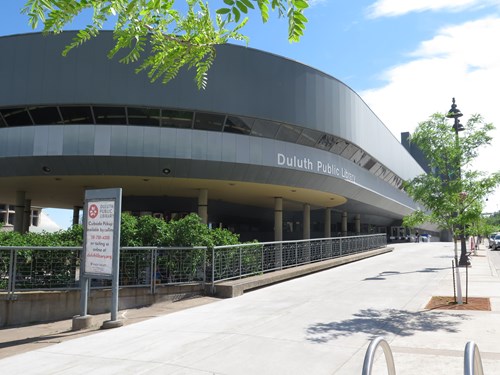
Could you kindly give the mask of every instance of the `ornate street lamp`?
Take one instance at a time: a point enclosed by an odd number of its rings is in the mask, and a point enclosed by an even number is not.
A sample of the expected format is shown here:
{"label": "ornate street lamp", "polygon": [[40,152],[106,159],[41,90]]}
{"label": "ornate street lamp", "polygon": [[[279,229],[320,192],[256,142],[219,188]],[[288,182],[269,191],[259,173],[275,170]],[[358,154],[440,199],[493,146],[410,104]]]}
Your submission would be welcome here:
{"label": "ornate street lamp", "polygon": [[[453,128],[455,132],[456,141],[457,147],[459,144],[459,132],[465,130],[463,126],[460,122],[459,118],[463,116],[461,112],[457,107],[455,102],[455,98],[452,98],[452,106],[445,117],[454,119]],[[460,259],[458,263],[459,266],[466,266],[471,265],[466,252],[465,229],[465,224],[460,235],[461,250]],[[460,167],[461,159],[458,162],[458,174],[456,178],[460,180],[461,178],[461,172]],[[463,194],[467,194],[462,192],[461,193],[461,199]]]}

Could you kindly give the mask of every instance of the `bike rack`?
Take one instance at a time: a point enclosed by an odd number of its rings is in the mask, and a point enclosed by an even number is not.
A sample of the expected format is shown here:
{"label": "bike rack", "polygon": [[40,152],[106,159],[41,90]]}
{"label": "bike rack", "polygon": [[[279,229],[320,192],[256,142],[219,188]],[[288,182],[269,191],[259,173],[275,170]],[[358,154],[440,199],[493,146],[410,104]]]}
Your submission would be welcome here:
{"label": "bike rack", "polygon": [[[388,375],[396,375],[395,366],[392,351],[387,341],[382,337],[376,337],[371,342],[366,352],[363,365],[362,375],[371,375],[375,354],[379,346],[383,349],[386,362]],[[468,341],[465,347],[464,356],[464,375],[484,375],[481,356],[477,345],[472,341]]]}
{"label": "bike rack", "polygon": [[473,341],[469,341],[466,345],[464,355],[464,375],[484,375],[480,353],[477,345]]}
{"label": "bike rack", "polygon": [[388,343],[383,337],[377,337],[373,339],[368,348],[365,355],[362,373],[362,375],[371,375],[375,352],[379,346],[383,349],[384,354],[388,371],[388,375],[395,375],[396,373],[392,351]]}

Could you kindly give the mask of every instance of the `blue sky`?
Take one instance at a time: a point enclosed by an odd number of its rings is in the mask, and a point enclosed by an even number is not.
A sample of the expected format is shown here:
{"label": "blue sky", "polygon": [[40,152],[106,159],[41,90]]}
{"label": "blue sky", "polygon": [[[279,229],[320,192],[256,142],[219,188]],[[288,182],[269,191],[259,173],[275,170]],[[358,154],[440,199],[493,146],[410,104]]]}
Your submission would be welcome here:
{"label": "blue sky", "polygon": [[[313,0],[305,15],[309,20],[305,34],[299,43],[290,44],[287,40],[287,25],[285,20],[278,20],[274,17],[264,26],[255,12],[243,32],[250,37],[249,47],[260,49],[286,57],[314,67],[344,82],[359,94],[399,140],[401,131],[412,131],[422,121],[435,112],[446,112],[450,107],[452,97],[456,97],[457,103],[465,118],[474,113],[481,113],[486,121],[494,123],[498,128],[493,134],[493,145],[483,151],[473,167],[490,173],[500,169],[498,150],[500,146],[500,115],[497,90],[500,86],[500,49],[498,45],[500,37],[500,0],[361,0],[347,1]],[[26,17],[18,12],[26,0],[2,0],[0,7],[0,36],[31,31]],[[48,211],[52,219],[65,228],[69,225],[72,214]],[[500,191],[490,196],[486,205],[486,211],[500,211]]]}

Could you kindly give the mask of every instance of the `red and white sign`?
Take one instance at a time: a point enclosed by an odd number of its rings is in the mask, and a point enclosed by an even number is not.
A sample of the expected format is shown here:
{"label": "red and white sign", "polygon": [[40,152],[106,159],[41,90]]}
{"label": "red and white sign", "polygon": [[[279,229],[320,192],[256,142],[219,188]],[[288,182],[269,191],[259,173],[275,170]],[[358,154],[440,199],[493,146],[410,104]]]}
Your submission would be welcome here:
{"label": "red and white sign", "polygon": [[86,230],[85,272],[91,274],[108,275],[112,275],[113,253],[114,218],[115,214],[115,200],[105,200],[103,201],[95,201],[89,202],[87,215]]}

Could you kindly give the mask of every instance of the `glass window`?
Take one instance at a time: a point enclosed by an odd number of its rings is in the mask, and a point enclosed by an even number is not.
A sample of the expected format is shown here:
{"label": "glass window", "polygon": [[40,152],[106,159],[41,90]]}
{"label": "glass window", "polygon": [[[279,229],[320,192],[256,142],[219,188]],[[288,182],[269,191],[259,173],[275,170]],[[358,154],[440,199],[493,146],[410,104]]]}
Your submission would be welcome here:
{"label": "glass window", "polygon": [[346,148],[347,148],[349,144],[345,141],[341,139],[337,138],[334,143],[330,150],[331,152],[336,154],[341,155]]}
{"label": "glass window", "polygon": [[319,140],[316,146],[319,148],[326,150],[330,150],[334,145],[336,140],[334,136],[330,134],[323,134]]}
{"label": "glass window", "polygon": [[19,108],[12,108],[2,109],[1,112],[8,126],[27,126],[34,125],[28,113],[24,107]]}
{"label": "glass window", "polygon": [[363,166],[365,169],[370,170],[376,163],[376,161],[374,159],[370,158]]}
{"label": "glass window", "polygon": [[322,135],[322,133],[318,131],[309,129],[303,129],[302,133],[297,141],[298,144],[301,144],[307,146],[315,146],[318,142]]}
{"label": "glass window", "polygon": [[352,144],[350,144],[342,151],[341,156],[343,157],[350,160],[354,154],[358,151],[358,147]]}
{"label": "glass window", "polygon": [[361,159],[362,158],[364,153],[361,149],[357,148],[357,150],[349,159],[355,163],[359,163]]}
{"label": "glass window", "polygon": [[281,125],[278,131],[276,139],[282,140],[283,141],[296,143],[301,133],[302,129],[286,124],[281,124]]}
{"label": "glass window", "polygon": [[0,127],[4,127],[8,125],[7,124],[4,120],[2,115],[0,111]]}
{"label": "glass window", "polygon": [[193,112],[183,111],[166,110],[161,110],[161,127],[184,128],[192,128]]}
{"label": "glass window", "polygon": [[58,107],[31,107],[28,109],[35,124],[38,125],[61,124],[61,117],[57,108]]}
{"label": "glass window", "polygon": [[128,124],[133,125],[144,125],[159,126],[160,122],[160,109],[145,108],[127,107],[128,120]]}
{"label": "glass window", "polygon": [[254,122],[251,133],[251,135],[261,137],[274,139],[279,129],[280,124],[275,122],[264,120],[256,119]]}
{"label": "glass window", "polygon": [[93,108],[96,124],[126,124],[125,107],[110,107],[94,106]]}
{"label": "glass window", "polygon": [[224,115],[196,112],[195,115],[194,128],[200,130],[205,130],[216,131],[221,132],[225,117]]}
{"label": "glass window", "polygon": [[64,124],[94,124],[94,120],[92,114],[90,106],[61,106],[60,111],[62,115]]}
{"label": "glass window", "polygon": [[243,117],[228,116],[225,123],[224,128],[224,132],[242,134],[248,135],[251,133],[251,129],[254,121],[255,120],[251,118]]}

